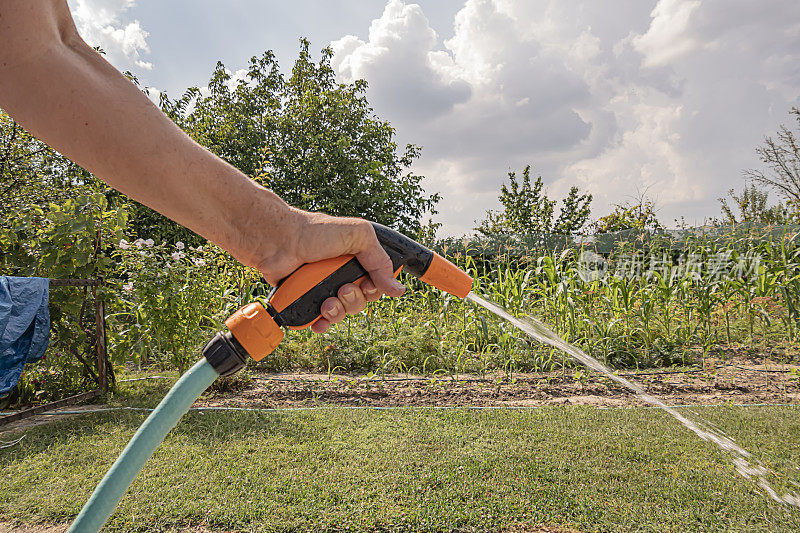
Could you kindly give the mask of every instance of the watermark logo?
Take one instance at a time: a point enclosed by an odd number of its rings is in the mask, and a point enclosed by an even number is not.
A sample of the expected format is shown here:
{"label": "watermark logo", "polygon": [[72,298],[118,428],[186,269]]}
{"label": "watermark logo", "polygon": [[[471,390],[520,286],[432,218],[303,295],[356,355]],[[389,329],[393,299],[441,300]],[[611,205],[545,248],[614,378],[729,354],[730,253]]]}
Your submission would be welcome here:
{"label": "watermark logo", "polygon": [[586,283],[599,280],[604,278],[609,269],[608,261],[602,256],[592,251],[586,250],[580,254],[578,264],[578,273],[581,279]]}
{"label": "watermark logo", "polygon": [[761,264],[761,256],[753,251],[735,255],[730,250],[705,254],[694,253],[682,254],[677,257],[673,257],[666,253],[659,255],[654,254],[648,255],[640,253],[625,254],[609,259],[587,249],[580,254],[578,262],[578,275],[585,283],[605,279],[609,274],[612,278],[631,280],[642,278],[649,279],[659,276],[663,279],[678,278],[687,278],[697,282],[718,282],[724,279],[741,279],[752,280],[758,277]]}

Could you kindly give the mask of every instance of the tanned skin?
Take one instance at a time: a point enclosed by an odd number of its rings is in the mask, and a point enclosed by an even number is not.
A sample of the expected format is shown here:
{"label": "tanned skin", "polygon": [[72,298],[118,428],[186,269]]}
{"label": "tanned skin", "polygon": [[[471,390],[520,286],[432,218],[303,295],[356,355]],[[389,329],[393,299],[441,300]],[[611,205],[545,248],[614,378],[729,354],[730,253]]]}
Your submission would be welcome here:
{"label": "tanned skin", "polygon": [[393,277],[391,261],[380,245],[370,224],[362,219],[334,217],[298,210],[189,138],[135,86],[80,38],[65,0],[0,0],[0,107],[34,135],[116,189],[190,229],[230,252],[236,259],[259,270],[272,285],[303,264],[345,254],[354,254],[371,276],[359,287],[348,283],[322,305],[322,318],[312,328],[320,333],[346,316],[363,310],[367,301],[375,301],[383,294],[399,297],[405,289]]}

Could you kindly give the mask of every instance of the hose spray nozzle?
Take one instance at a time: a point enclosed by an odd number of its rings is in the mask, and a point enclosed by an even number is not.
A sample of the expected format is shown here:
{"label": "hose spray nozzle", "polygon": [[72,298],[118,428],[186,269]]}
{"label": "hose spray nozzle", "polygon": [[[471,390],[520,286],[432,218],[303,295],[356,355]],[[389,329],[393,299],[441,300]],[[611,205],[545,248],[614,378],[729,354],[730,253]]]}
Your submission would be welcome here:
{"label": "hose spray nozzle", "polygon": [[[283,327],[297,330],[307,328],[321,318],[320,307],[327,298],[336,296],[340,287],[348,283],[361,284],[369,274],[352,254],[303,265],[278,284],[268,297],[266,306],[256,302],[243,306],[226,320],[227,333],[219,333],[203,348],[203,354],[221,375],[230,375],[244,366],[248,355],[257,361],[274,351],[284,336]],[[472,288],[473,280],[469,275],[435,252],[396,231],[376,223],[372,223],[378,240],[391,259],[395,277],[403,270],[432,286],[464,299]]]}

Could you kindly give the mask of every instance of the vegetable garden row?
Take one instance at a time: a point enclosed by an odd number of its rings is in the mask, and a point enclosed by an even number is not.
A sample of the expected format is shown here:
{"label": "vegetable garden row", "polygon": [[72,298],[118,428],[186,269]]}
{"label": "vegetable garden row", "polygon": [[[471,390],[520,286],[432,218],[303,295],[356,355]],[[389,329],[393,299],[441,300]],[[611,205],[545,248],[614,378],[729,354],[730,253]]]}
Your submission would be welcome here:
{"label": "vegetable garden row", "polygon": [[[523,241],[490,250],[480,240],[439,242],[438,248],[474,276],[475,290],[515,313],[534,315],[552,326],[556,332],[614,368],[630,368],[697,364],[708,355],[724,359],[729,348],[736,347],[789,360],[796,352],[800,319],[800,250],[791,227],[775,231],[729,235],[727,239],[689,238],[680,243],[638,239],[618,239],[603,250],[596,242],[571,242],[569,246],[538,250]],[[273,354],[257,364],[262,370],[312,369],[325,372],[390,373],[476,373],[546,371],[572,368],[564,355],[522,337],[512,327],[467,303],[405,276],[410,289],[401,299],[385,298],[323,335],[293,331]],[[251,300],[266,296],[270,288],[256,271],[243,267],[219,248],[121,239],[108,252],[110,259],[105,293],[110,353],[115,364],[153,365],[183,370],[197,358],[201,346],[232,311]],[[59,348],[76,339],[56,336],[49,360],[30,369],[21,387],[29,397],[45,389],[43,399],[86,387],[84,369]],[[70,321],[69,313],[60,313],[60,321]]]}

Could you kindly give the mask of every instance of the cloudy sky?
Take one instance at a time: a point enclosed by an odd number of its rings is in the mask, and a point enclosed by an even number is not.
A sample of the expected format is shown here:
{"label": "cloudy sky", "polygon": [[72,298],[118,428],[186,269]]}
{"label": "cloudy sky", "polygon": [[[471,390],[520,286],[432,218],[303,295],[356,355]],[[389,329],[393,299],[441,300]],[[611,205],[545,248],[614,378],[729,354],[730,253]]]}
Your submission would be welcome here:
{"label": "cloudy sky", "polygon": [[663,223],[682,217],[691,224],[719,214],[717,198],[731,188],[742,188],[741,170],[760,166],[753,150],[782,123],[789,124],[789,108],[800,105],[800,3],[796,0],[444,0],[330,0],[326,1],[200,0],[69,0],[80,31],[89,44],[101,46],[114,66],[134,72],[143,84],[176,95],[189,86],[205,84],[217,59],[234,71],[245,66],[248,58],[271,48],[287,72],[297,54],[299,37],[308,37],[316,51],[330,44],[335,51],[334,64],[342,82],[364,77],[369,83],[369,98],[377,114],[395,125],[400,141],[423,145],[423,155],[415,170],[427,176],[426,189],[443,194],[437,219],[444,224],[443,234],[467,233],[487,208],[496,208],[499,186],[507,172],[531,163],[547,184],[551,195],[560,197],[574,184],[595,195],[594,216],[602,216],[614,205],[645,192],[656,200]]}

